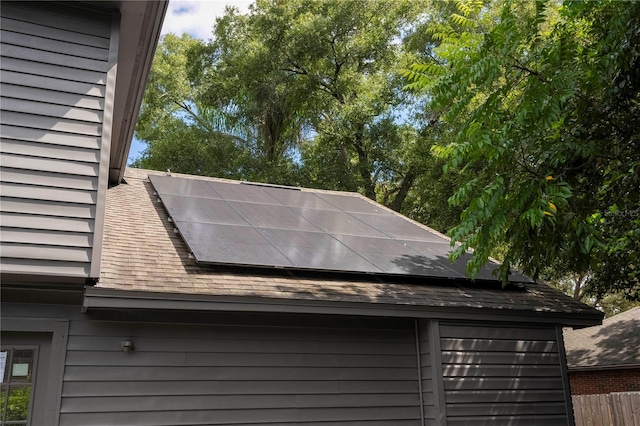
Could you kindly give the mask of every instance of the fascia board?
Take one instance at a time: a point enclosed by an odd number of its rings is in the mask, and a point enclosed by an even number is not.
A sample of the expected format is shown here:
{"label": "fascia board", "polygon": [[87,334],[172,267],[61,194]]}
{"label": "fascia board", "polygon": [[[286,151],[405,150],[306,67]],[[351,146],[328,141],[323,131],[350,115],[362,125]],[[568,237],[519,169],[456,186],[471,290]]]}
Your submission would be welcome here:
{"label": "fascia board", "polygon": [[600,315],[553,312],[522,311],[481,308],[467,308],[420,305],[399,305],[350,302],[250,297],[222,296],[132,291],[93,287],[86,287],[82,307],[84,312],[95,310],[161,310],[272,313],[320,314],[337,315],[432,319],[553,324],[567,326],[588,326],[601,324]]}

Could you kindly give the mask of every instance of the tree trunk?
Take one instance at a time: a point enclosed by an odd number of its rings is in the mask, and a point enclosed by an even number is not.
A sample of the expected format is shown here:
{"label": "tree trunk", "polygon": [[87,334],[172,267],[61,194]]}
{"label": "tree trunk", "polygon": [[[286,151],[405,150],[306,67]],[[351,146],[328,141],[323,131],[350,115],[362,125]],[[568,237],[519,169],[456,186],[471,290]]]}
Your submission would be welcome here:
{"label": "tree trunk", "polygon": [[358,156],[358,170],[363,182],[363,186],[365,194],[364,195],[375,201],[376,199],[375,186],[372,180],[372,171],[368,160],[368,156],[362,144],[363,132],[363,125],[359,125],[359,129],[354,138],[354,147]]}
{"label": "tree trunk", "polygon": [[408,171],[405,175],[401,183],[397,194],[389,206],[393,210],[399,212],[403,206],[407,196],[414,183],[417,176],[414,170],[410,167]]}

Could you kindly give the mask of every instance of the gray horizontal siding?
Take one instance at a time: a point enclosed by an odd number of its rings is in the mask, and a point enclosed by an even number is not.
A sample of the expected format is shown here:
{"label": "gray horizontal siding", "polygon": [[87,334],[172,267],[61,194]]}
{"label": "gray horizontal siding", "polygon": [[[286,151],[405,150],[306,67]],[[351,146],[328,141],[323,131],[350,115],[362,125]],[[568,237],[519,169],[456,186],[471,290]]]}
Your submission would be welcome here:
{"label": "gray horizontal siding", "polygon": [[[412,328],[367,328],[366,324],[356,327],[308,326],[301,319],[296,327],[155,324],[102,321],[71,321],[60,418],[60,426],[109,424],[128,425],[292,425],[420,425],[415,335]],[[129,355],[120,351],[120,343],[124,336],[135,341],[135,351]]]}
{"label": "gray horizontal siding", "polygon": [[43,158],[38,155],[28,156],[24,155],[2,154],[2,167],[9,168],[38,171],[54,172],[69,176],[72,175],[77,175],[90,177],[94,177],[98,176],[99,168],[97,164],[61,160],[54,158]]}
{"label": "gray horizontal siding", "polygon": [[[102,37],[84,34],[79,38],[75,32],[69,32],[67,25],[61,29],[52,27],[51,16],[47,16],[42,14],[35,14],[31,11],[24,13],[20,13],[18,8],[13,10],[12,15],[18,19],[13,19],[4,17],[0,18],[0,27],[7,31],[15,33],[30,35],[31,34],[39,34],[40,36],[48,39],[74,43],[109,50],[109,35],[106,27],[103,31],[104,36]],[[75,28],[79,27],[76,23]],[[50,19],[41,19],[46,17]],[[26,19],[32,22],[24,21]]]}
{"label": "gray horizontal siding", "polygon": [[[84,10],[71,7],[66,7],[60,4],[56,4],[50,7],[32,6],[23,2],[15,2],[3,1],[2,6],[3,10],[2,14],[7,18],[69,32],[74,34],[72,40],[82,44],[87,44],[84,36],[92,36],[103,39],[109,39],[110,35],[110,22],[105,20],[103,15],[88,12]],[[103,42],[106,48],[108,42]]]}
{"label": "gray horizontal siding", "polygon": [[5,125],[0,126],[0,136],[5,140],[11,139],[16,140],[40,142],[50,144],[72,147],[84,148],[96,150],[100,149],[100,137],[96,136],[78,135],[53,131],[50,129],[35,129],[9,125],[5,123],[1,123]]}
{"label": "gray horizontal siding", "polygon": [[70,247],[78,247],[91,248],[91,234],[87,233],[83,234],[54,231],[47,231],[28,229],[0,227],[0,238],[3,243],[33,244],[40,245],[48,245],[54,239],[57,246]]}
{"label": "gray horizontal siding", "polygon": [[[1,196],[0,201],[2,208],[3,220],[2,225],[7,226],[8,221],[12,221],[17,224],[16,227],[23,227],[21,224],[26,218],[41,214],[46,209],[47,215],[46,221],[56,217],[70,219],[88,219],[85,221],[69,221],[68,224],[75,223],[80,224],[81,229],[92,229],[96,206],[83,204],[71,204],[59,202],[50,202],[39,200],[33,200],[15,199]],[[12,213],[17,213],[22,215],[15,215]]]}
{"label": "gray horizontal siding", "polygon": [[36,229],[56,231],[63,231],[79,233],[93,233],[94,229],[94,223],[92,219],[87,219],[63,217],[46,216],[38,217],[34,215],[25,214],[3,213],[1,223],[3,227],[8,227],[22,229]]}
{"label": "gray horizontal siding", "polygon": [[64,117],[56,117],[25,113],[17,111],[7,110],[3,110],[2,117],[0,117],[2,124],[20,127],[25,127],[28,129],[38,129],[56,132],[62,132],[76,134],[84,136],[101,136],[101,126],[97,123],[84,122],[72,119],[68,119]]}
{"label": "gray horizontal siding", "polygon": [[448,425],[567,425],[568,421],[560,360],[555,328],[532,328],[513,326],[483,326],[445,323],[440,325],[440,339],[444,388]]}
{"label": "gray horizontal siding", "polygon": [[47,275],[85,277],[96,274],[97,268],[91,268],[96,242],[94,235],[98,215],[97,204],[106,188],[99,188],[99,179],[101,164],[102,140],[107,74],[110,68],[111,28],[112,15],[92,12],[86,9],[56,4],[21,2],[3,2],[1,11],[0,110],[0,150],[2,154],[0,222],[3,228],[0,234],[2,271],[22,275]]}
{"label": "gray horizontal siding", "polygon": [[[18,99],[3,97],[0,100],[0,108],[4,111],[9,111],[32,115],[67,119],[70,124],[72,120],[84,123],[94,123],[98,124],[102,122],[102,114],[100,111],[88,110],[80,108],[69,107],[62,105],[58,105],[54,102],[36,102],[29,100]],[[99,129],[99,126],[92,126],[92,128]]]}
{"label": "gray horizontal siding", "polygon": [[26,69],[21,72],[16,72],[8,70],[2,70],[0,73],[0,79],[4,84],[18,86],[23,88],[33,88],[47,90],[52,90],[58,92],[62,97],[66,94],[74,94],[94,97],[101,100],[105,94],[105,87],[96,82],[98,84],[84,83],[74,80],[63,80],[40,75],[25,74]]}
{"label": "gray horizontal siding", "polygon": [[[72,52],[72,55],[77,58],[98,60],[103,62],[107,60],[109,51],[108,47],[104,48],[89,46],[75,42],[70,42],[57,40],[44,37],[40,26],[32,25],[30,29],[35,32],[33,33],[6,31],[10,28],[3,27],[0,31],[0,36],[4,44],[52,52]],[[72,34],[68,34],[68,38],[73,39]],[[75,61],[74,57],[69,59]],[[79,68],[86,68],[84,65]],[[38,36],[32,35],[33,34],[38,34]]]}
{"label": "gray horizontal siding", "polygon": [[85,176],[75,175],[62,175],[58,173],[53,173],[46,171],[23,170],[19,169],[1,168],[0,172],[3,182],[9,182],[30,185],[49,186],[59,188],[64,188],[84,190],[97,190],[97,177],[89,178]]}
{"label": "gray horizontal siding", "polygon": [[50,144],[46,144],[39,142],[18,141],[5,139],[0,139],[0,152],[19,155],[48,158],[62,160],[68,160],[76,162],[81,162],[97,164],[99,162],[98,151],[94,149],[77,148],[66,146],[61,146]]}
{"label": "gray horizontal siding", "polygon": [[3,37],[3,41],[0,45],[3,52],[3,56],[29,61],[33,63],[35,68],[40,63],[64,67],[97,72],[106,72],[107,65],[104,61],[89,59],[71,55],[67,52],[63,53],[52,52],[40,50],[18,45],[9,44],[5,43]]}
{"label": "gray horizontal siding", "polygon": [[37,245],[29,243],[18,243],[2,242],[0,245],[0,251],[4,257],[18,259],[31,259],[35,258],[39,260],[60,261],[82,262],[83,263],[90,262],[91,256],[91,249],[79,247],[66,247],[59,245],[56,241],[56,245]]}
{"label": "gray horizontal siding", "polygon": [[[74,83],[80,83],[79,87],[84,87],[85,84],[92,84],[96,87],[91,91],[104,91],[102,86],[106,85],[106,74],[103,72],[98,72],[85,69],[65,67],[65,66],[34,62],[29,60],[25,57],[15,57],[3,56],[2,66],[2,70],[25,74],[25,82],[32,80],[36,77],[46,76],[60,80],[61,88],[66,92],[74,92],[80,89],[68,89],[69,82]],[[89,91],[87,94],[93,95]]]}
{"label": "gray horizontal siding", "polygon": [[71,190],[66,188],[54,188],[34,185],[28,186],[17,183],[13,183],[3,182],[0,188],[0,192],[4,197],[25,198],[33,200],[56,201],[80,204],[96,204],[96,191]]}
{"label": "gray horizontal siding", "polygon": [[50,261],[42,259],[25,259],[4,257],[0,263],[0,272],[10,274],[22,275],[26,273],[34,275],[41,275],[65,277],[80,277],[87,276],[90,271],[90,267],[89,263],[69,261]]}
{"label": "gray horizontal siding", "polygon": [[94,110],[104,110],[104,99],[99,97],[90,97],[85,94],[66,93],[49,89],[36,88],[12,84],[0,83],[0,90],[5,98],[26,99],[32,101],[48,103]]}

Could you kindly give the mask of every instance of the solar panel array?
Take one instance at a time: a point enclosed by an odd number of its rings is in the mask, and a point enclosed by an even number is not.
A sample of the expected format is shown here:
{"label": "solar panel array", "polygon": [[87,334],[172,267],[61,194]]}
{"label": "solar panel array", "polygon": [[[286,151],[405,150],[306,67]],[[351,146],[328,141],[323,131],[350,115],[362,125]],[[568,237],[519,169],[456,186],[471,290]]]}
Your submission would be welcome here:
{"label": "solar panel array", "polygon": [[[448,258],[451,247],[447,238],[356,194],[328,192],[254,184],[196,179],[171,176],[149,175],[150,179],[158,195],[189,248],[199,263],[285,268],[292,269],[456,278],[462,278],[469,255],[451,264]],[[482,270],[477,279],[496,280],[491,271],[498,265]]]}

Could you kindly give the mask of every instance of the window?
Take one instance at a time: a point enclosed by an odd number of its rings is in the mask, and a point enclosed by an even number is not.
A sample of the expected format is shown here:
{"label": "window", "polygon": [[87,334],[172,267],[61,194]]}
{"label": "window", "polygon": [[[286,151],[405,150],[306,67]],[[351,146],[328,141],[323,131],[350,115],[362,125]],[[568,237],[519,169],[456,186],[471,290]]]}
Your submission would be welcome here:
{"label": "window", "polygon": [[0,396],[0,425],[28,425],[33,386],[35,375],[36,348],[17,348],[3,348],[0,352],[0,372],[2,375],[2,380]]}

